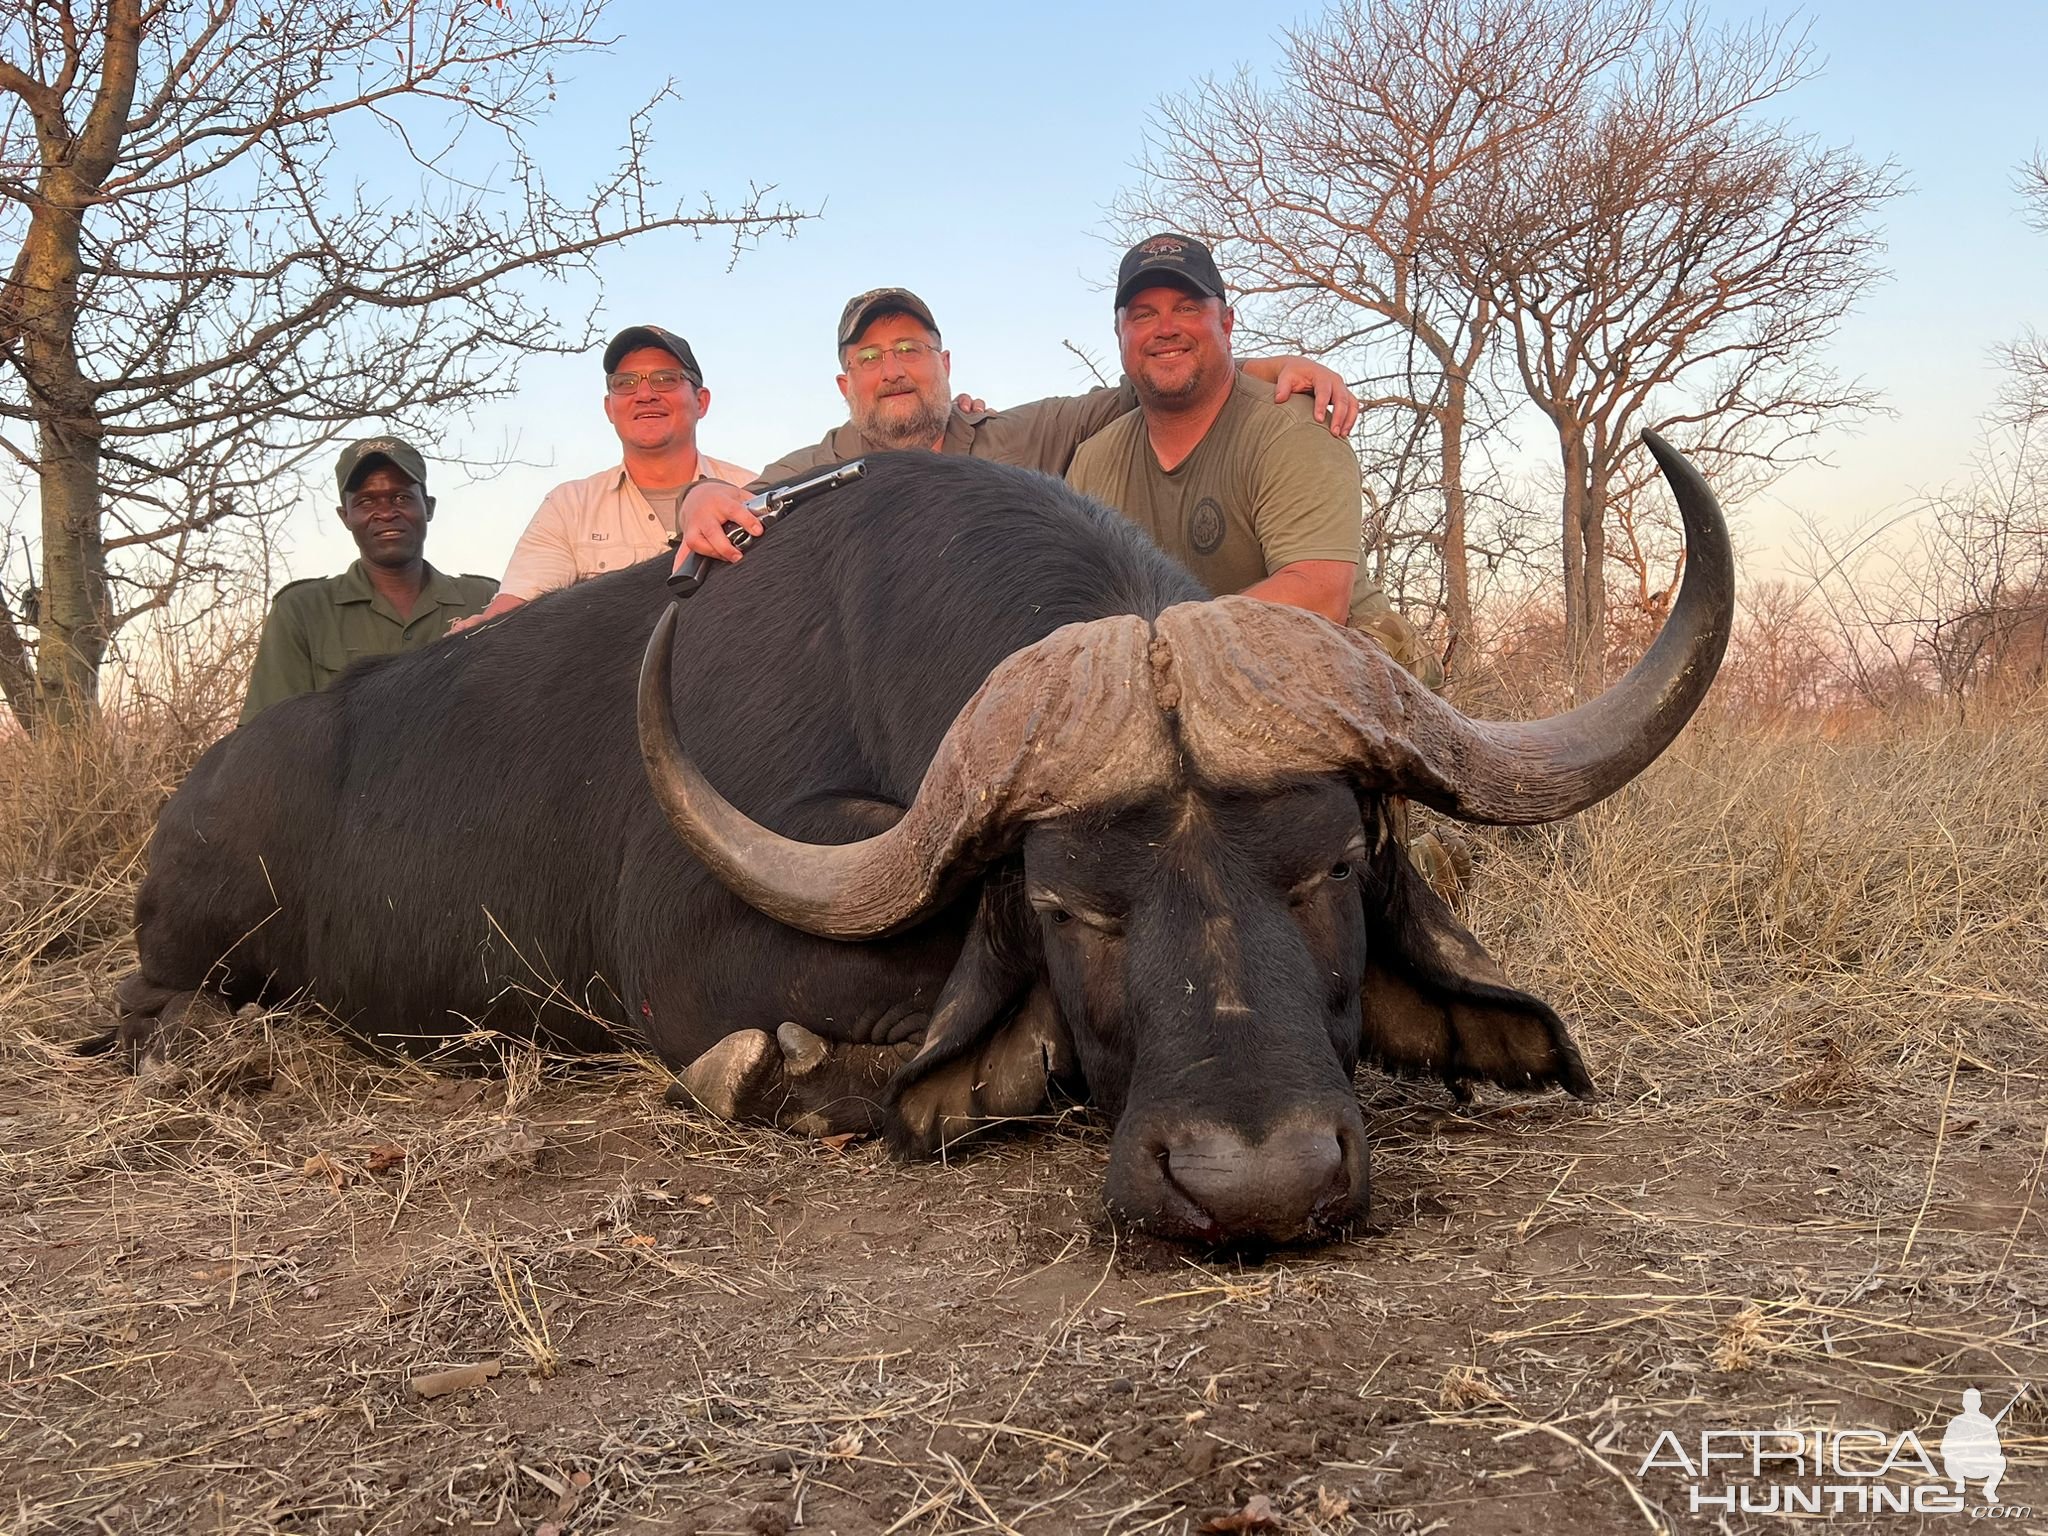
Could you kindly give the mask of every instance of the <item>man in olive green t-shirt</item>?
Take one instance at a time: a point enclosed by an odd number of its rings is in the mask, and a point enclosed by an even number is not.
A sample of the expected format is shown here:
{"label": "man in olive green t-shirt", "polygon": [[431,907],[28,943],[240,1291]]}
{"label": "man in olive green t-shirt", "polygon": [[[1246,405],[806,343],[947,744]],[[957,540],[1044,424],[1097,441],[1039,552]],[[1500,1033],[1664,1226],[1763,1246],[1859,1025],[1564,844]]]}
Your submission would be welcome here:
{"label": "man in olive green t-shirt", "polygon": [[359,441],[344,449],[337,463],[338,513],[357,545],[361,557],[339,576],[295,581],[278,591],[265,622],[240,723],[285,698],[323,688],[355,659],[415,649],[441,638],[452,621],[480,611],[496,593],[497,583],[485,577],[444,575],[423,560],[424,535],[436,503],[427,492],[425,459],[409,442],[389,436]]}
{"label": "man in olive green t-shirt", "polygon": [[1241,593],[1308,609],[1370,633],[1404,665],[1424,676],[1440,671],[1361,565],[1362,509],[1358,465],[1350,446],[1319,427],[1296,399],[1274,403],[1269,390],[1245,387],[1230,351],[1234,318],[1209,249],[1189,237],[1165,232],[1140,242],[1122,259],[1115,297],[1116,329],[1124,369],[1140,405],[1080,446],[1066,475],[1070,485],[1128,516],[1216,594]]}

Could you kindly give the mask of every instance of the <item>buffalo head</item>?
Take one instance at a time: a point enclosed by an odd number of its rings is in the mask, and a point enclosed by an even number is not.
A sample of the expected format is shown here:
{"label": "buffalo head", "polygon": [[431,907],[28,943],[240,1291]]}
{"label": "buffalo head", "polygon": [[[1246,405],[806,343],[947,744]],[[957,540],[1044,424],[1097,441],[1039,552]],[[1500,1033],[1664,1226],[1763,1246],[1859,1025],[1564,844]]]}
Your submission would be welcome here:
{"label": "buffalo head", "polygon": [[[1657,644],[1613,689],[1570,713],[1534,723],[1475,722],[1427,691],[1366,638],[1303,612],[1236,596],[1071,624],[1005,660],[957,715],[902,819],[865,841],[824,846],[787,839],[747,819],[711,786],[678,745],[669,712],[673,615],[656,627],[641,678],[640,733],[651,781],[680,839],[734,893],[768,916],[813,934],[858,941],[913,926],[979,876],[978,914],[919,1051],[892,1085],[896,1099],[1027,1015],[1052,1013],[1093,1099],[1115,1123],[1107,1197],[1112,1208],[1159,1233],[1208,1241],[1286,1241],[1323,1232],[1363,1214],[1368,1194],[1363,1125],[1350,1078],[1361,1054],[1395,1069],[1590,1092],[1586,1071],[1555,1013],[1519,990],[1417,877],[1389,832],[1386,797],[1406,796],[1465,821],[1519,825],[1563,818],[1615,792],[1663,751],[1708,691],[1732,622],[1732,560],[1718,507],[1692,466],[1651,436],[1686,523],[1689,557],[1682,589]],[[897,1127],[898,1146],[925,1144],[932,1126]]]}

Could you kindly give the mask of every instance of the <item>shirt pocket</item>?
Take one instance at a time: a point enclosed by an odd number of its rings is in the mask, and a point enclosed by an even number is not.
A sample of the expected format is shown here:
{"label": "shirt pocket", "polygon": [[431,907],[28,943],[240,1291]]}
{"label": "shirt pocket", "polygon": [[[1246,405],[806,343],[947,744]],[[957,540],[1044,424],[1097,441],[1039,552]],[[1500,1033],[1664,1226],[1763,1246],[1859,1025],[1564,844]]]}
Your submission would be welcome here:
{"label": "shirt pocket", "polygon": [[586,531],[577,542],[577,579],[583,579],[619,568],[629,560],[620,542],[609,529],[592,529]]}
{"label": "shirt pocket", "polygon": [[316,688],[325,688],[357,661],[386,654],[384,650],[353,646],[338,646],[322,650],[312,658]]}

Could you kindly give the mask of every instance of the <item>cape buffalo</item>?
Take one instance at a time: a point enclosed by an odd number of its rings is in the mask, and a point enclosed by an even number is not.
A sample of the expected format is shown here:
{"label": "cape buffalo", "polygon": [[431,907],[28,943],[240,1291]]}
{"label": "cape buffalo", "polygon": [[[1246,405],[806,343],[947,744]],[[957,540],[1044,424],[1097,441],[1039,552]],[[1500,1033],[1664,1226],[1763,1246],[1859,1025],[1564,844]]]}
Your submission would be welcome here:
{"label": "cape buffalo", "polygon": [[137,908],[138,972],[121,987],[118,1041],[145,1051],[198,991],[240,1001],[306,995],[372,1038],[398,1044],[488,1026],[582,1048],[637,1041],[680,1067],[733,1037],[783,1040],[794,1078],[832,1047],[919,1042],[883,1098],[898,1150],[930,1149],[965,1114],[1013,1109],[1065,1065],[1115,1126],[1106,1199],[1114,1211],[1158,1232],[1198,1240],[1289,1240],[1328,1231],[1364,1212],[1368,1162],[1352,1073],[1361,1056],[1398,1071],[1590,1093],[1577,1049],[1549,1007],[1517,989],[1414,871],[1389,833],[1385,797],[1405,795],[1466,821],[1522,824],[1564,817],[1614,792],[1667,746],[1710,686],[1732,618],[1732,563],[1719,509],[1692,466],[1651,436],[1684,518],[1690,552],[1681,591],[1658,643],[1616,687],[1578,710],[1530,725],[1473,722],[1419,686],[1363,637],[1302,612],[1238,597],[1207,601],[1193,579],[1114,514],[1033,473],[929,454],[876,455],[862,481],[798,510],[688,604],[669,604],[660,560],[542,598],[501,623],[349,672],[326,691],[280,704],[214,746],[162,812]]}

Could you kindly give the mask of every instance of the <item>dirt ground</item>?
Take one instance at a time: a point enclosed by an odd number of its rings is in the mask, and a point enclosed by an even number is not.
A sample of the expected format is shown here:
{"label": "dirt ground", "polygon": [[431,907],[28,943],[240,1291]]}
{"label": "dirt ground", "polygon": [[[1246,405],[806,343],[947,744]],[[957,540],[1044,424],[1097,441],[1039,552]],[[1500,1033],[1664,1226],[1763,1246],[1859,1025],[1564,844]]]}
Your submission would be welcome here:
{"label": "dirt ground", "polygon": [[[1915,1430],[1930,1450],[1970,1385],[1992,1413],[2032,1382],[1999,1426],[2009,1469],[1990,1529],[2048,1531],[2047,1063],[1956,1055],[1895,1090],[1840,1092],[1812,1075],[1770,1090],[1703,1079],[1691,1043],[1597,1016],[1576,1021],[1603,1095],[1596,1103],[1491,1097],[1460,1111],[1441,1090],[1360,1075],[1376,1155],[1373,1221],[1341,1244],[1259,1258],[1195,1254],[1113,1229],[1099,1203],[1107,1134],[1084,1116],[1016,1131],[947,1164],[900,1165],[873,1144],[823,1145],[691,1119],[663,1103],[664,1076],[642,1062],[574,1065],[515,1054],[499,1076],[445,1075],[360,1055],[316,1021],[248,1017],[182,1067],[135,1083],[64,1050],[88,1021],[42,1016],[0,1044],[0,1347],[6,1532],[965,1533],[1746,1531],[1781,1527],[1784,1517],[1691,1509],[1683,1470],[1644,1464],[1661,1432],[1792,1425]],[[1825,1515],[1828,1529],[1963,1530],[1985,1518],[1974,1486],[1970,1514]]]}

